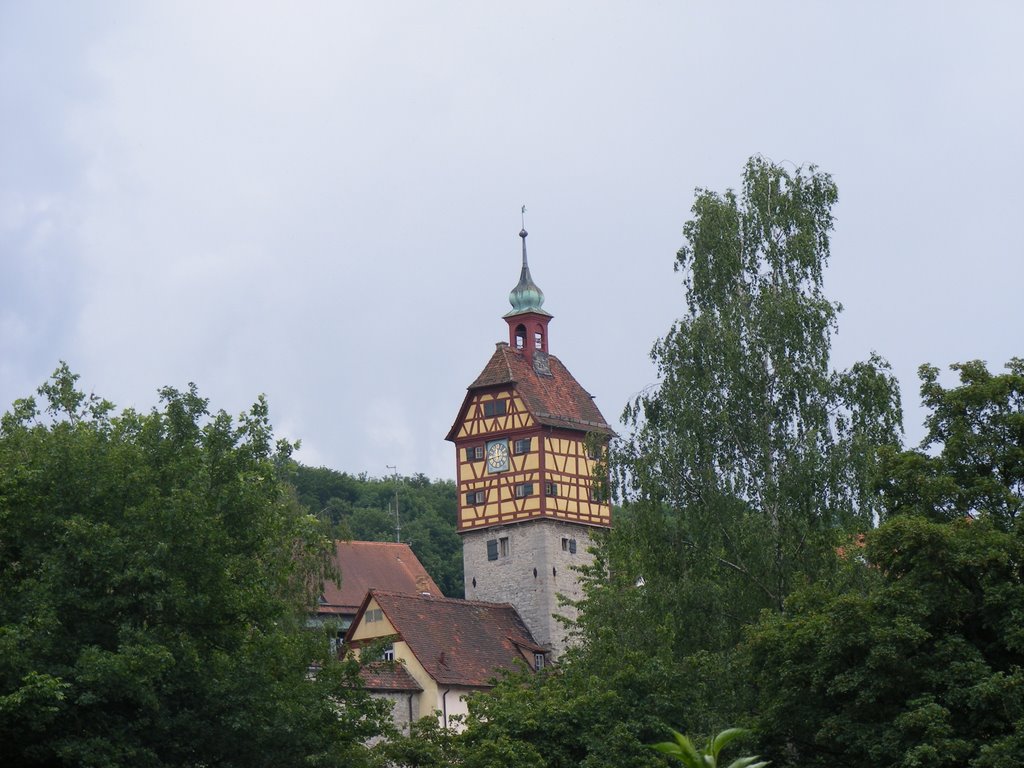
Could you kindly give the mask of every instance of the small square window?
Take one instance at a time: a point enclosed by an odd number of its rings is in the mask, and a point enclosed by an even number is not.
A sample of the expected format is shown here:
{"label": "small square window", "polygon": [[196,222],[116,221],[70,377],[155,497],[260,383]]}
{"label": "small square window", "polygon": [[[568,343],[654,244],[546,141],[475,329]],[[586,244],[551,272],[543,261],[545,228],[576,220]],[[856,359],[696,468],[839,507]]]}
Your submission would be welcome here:
{"label": "small square window", "polygon": [[504,415],[507,411],[507,399],[500,399],[498,400],[492,400],[484,403],[484,413],[485,417],[491,417]]}
{"label": "small square window", "polygon": [[470,491],[465,494],[465,502],[467,506],[473,506],[485,503],[486,492],[482,490]]}
{"label": "small square window", "polygon": [[467,461],[482,460],[484,457],[484,448],[481,444],[477,446],[471,446],[466,448],[465,453],[466,459]]}
{"label": "small square window", "polygon": [[514,454],[523,454],[531,452],[532,443],[532,439],[530,438],[516,440],[514,443]]}
{"label": "small square window", "polygon": [[556,483],[550,482],[545,482],[545,495],[553,497],[558,496],[558,487]]}
{"label": "small square window", "polygon": [[384,661],[395,661],[395,653],[393,644],[387,646],[384,650],[382,656]]}
{"label": "small square window", "polygon": [[523,498],[533,494],[533,483],[524,483],[515,485],[515,496],[518,498]]}

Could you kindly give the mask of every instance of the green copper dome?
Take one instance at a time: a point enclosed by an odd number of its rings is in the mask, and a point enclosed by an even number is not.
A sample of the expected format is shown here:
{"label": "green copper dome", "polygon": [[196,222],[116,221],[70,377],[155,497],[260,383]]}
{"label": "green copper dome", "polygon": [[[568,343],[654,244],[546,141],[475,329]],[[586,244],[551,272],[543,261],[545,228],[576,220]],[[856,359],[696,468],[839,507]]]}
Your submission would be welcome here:
{"label": "green copper dome", "polygon": [[546,315],[550,314],[541,309],[545,298],[543,292],[532,280],[527,260],[526,239],[528,232],[523,228],[518,235],[522,238],[523,255],[521,275],[518,283],[514,289],[510,292],[509,299],[513,309],[504,316],[507,317],[531,312]]}

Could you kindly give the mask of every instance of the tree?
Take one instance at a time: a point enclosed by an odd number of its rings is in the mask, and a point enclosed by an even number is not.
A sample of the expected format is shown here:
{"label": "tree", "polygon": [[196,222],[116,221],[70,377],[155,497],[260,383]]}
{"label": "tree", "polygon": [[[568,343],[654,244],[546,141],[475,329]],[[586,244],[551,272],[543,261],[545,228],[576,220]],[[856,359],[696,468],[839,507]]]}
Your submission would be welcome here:
{"label": "tree", "polygon": [[841,532],[870,528],[879,512],[873,484],[879,446],[897,444],[901,421],[898,386],[886,363],[876,355],[840,373],[830,370],[829,349],[839,309],[821,290],[837,193],[832,179],[812,166],[790,172],[759,157],[748,161],[740,194],[698,191],[675,267],[684,274],[687,312],[652,349],[660,383],[636,398],[623,413],[630,432],[611,455],[612,467],[628,516],[620,517],[612,534],[612,566],[629,582],[643,575],[646,605],[660,616],[701,617],[674,632],[677,652],[730,647],[764,607],[777,610],[797,583],[830,566],[832,550]]}
{"label": "tree", "polygon": [[326,658],[326,639],[303,630],[329,552],[316,520],[301,511],[275,472],[275,461],[288,456],[288,443],[274,443],[262,398],[235,423],[225,412],[212,413],[194,388],[160,390],[161,407],[145,414],[128,409],[115,416],[111,403],[78,392],[75,377],[63,363],[39,392],[46,406],[41,413],[32,398],[18,401],[0,423],[0,737],[7,765],[366,765],[371,757],[361,741],[379,731],[381,710],[357,685],[354,667]]}
{"label": "tree", "polygon": [[929,411],[926,421],[927,433],[918,450],[898,451],[892,448],[885,452],[879,486],[883,492],[888,517],[909,512],[924,515],[934,520],[949,520],[970,516],[984,517],[1004,530],[1011,530],[1018,522],[1024,509],[1024,359],[1014,358],[1006,365],[1007,373],[996,375],[989,372],[982,361],[972,361],[951,366],[959,375],[960,385],[948,389],[939,384],[937,367],[925,365],[920,368],[922,403]]}
{"label": "tree", "polygon": [[1024,544],[1019,536],[998,530],[990,521],[962,519],[947,524],[903,514],[868,534],[865,546],[845,548],[845,578],[800,589],[788,599],[786,614],[769,614],[749,633],[749,669],[760,692],[759,729],[764,749],[781,766],[834,766],[1011,768],[1020,764],[1024,749],[1024,595]]}

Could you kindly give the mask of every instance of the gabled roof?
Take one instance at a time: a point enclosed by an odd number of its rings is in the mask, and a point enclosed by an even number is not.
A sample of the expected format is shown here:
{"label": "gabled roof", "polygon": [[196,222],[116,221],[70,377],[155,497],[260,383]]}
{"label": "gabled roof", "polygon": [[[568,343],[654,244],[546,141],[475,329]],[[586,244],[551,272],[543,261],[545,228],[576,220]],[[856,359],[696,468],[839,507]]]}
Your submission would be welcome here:
{"label": "gabled roof", "polygon": [[584,390],[556,356],[547,355],[550,375],[538,373],[523,353],[513,349],[506,343],[499,343],[493,355],[479,376],[468,388],[468,392],[458,416],[446,439],[454,440],[475,390],[512,384],[536,422],[544,425],[610,435],[614,432],[607,423],[594,402],[592,396]]}
{"label": "gabled roof", "polygon": [[342,577],[341,585],[331,582],[324,582],[323,598],[318,608],[318,614],[355,614],[369,589],[380,589],[398,592],[418,593],[425,592],[435,596],[441,596],[441,591],[416,557],[408,544],[391,542],[335,541],[334,563]]}
{"label": "gabled roof", "polygon": [[423,596],[373,590],[367,596],[348,634],[352,635],[369,601],[374,599],[399,636],[408,646],[427,673],[439,684],[472,687],[489,687],[501,669],[514,669],[517,661],[532,660],[532,654],[546,650],[537,644],[512,605]]}

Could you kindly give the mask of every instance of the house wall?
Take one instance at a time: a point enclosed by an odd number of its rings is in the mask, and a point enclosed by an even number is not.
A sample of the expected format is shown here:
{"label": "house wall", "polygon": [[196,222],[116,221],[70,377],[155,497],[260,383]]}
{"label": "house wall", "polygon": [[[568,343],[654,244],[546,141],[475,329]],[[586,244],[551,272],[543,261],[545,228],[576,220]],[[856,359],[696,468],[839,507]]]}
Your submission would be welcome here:
{"label": "house wall", "polygon": [[[439,724],[443,727],[451,727],[460,733],[464,728],[463,722],[452,722],[452,718],[456,716],[464,716],[468,714],[468,706],[467,699],[470,694],[481,689],[458,686],[441,686],[436,689],[435,708],[438,713]],[[447,713],[447,723],[445,718]]]}

